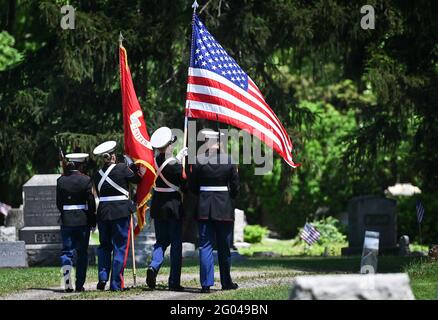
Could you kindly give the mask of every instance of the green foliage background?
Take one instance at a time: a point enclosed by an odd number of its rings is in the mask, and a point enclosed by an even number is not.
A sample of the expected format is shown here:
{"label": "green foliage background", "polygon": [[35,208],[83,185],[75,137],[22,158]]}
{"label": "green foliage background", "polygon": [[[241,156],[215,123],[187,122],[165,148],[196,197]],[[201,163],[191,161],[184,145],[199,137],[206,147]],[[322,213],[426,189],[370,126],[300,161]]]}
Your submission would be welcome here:
{"label": "green foliage background", "polygon": [[268,229],[259,225],[247,225],[244,230],[244,241],[250,243],[260,243],[267,234],[268,233]]}
{"label": "green foliage background", "polygon": [[[254,177],[254,165],[240,165],[242,193],[236,205],[245,209],[250,223],[266,225],[283,236],[293,236],[309,217],[322,210],[325,215],[335,215],[345,210],[348,199],[360,194],[383,194],[383,190],[397,182],[410,182],[422,188],[426,214],[423,240],[430,242],[438,241],[437,193],[438,167],[437,137],[438,65],[438,1],[367,0],[375,9],[377,26],[373,31],[360,28],[360,3],[355,1],[317,0],[311,2],[295,0],[256,1],[200,0],[200,17],[220,42],[257,84],[291,136],[295,149],[295,159],[303,165],[293,171],[276,156],[272,174]],[[95,144],[109,137],[120,140],[123,133],[118,68],[117,40],[119,32],[123,33],[135,86],[150,132],[162,125],[182,129],[191,28],[191,0],[118,1],[114,0],[68,1],[0,0],[0,159],[0,200],[17,206],[21,203],[21,185],[34,174],[58,172],[58,146],[68,152],[78,150],[90,152]],[[413,199],[400,201],[400,232],[409,234],[412,240],[416,236],[415,209]],[[68,2],[76,8],[76,30],[62,30],[60,6]]]}

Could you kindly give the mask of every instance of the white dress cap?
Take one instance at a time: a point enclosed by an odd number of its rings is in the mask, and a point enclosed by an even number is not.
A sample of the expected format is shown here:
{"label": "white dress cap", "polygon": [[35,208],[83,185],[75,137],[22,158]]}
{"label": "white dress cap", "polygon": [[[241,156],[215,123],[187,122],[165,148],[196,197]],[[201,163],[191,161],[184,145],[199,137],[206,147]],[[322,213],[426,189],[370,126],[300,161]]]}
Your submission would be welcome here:
{"label": "white dress cap", "polygon": [[93,154],[98,155],[100,155],[106,153],[111,153],[114,151],[117,144],[116,141],[107,141],[99,145],[93,150]]}
{"label": "white dress cap", "polygon": [[171,143],[172,143],[172,132],[170,128],[166,127],[160,127],[152,134],[151,139],[150,141],[153,148],[157,148],[159,149],[164,147]]}
{"label": "white dress cap", "polygon": [[83,163],[81,162],[85,162],[86,158],[90,157],[88,153],[70,153],[72,154],[68,154],[65,156],[68,160],[69,161]]}

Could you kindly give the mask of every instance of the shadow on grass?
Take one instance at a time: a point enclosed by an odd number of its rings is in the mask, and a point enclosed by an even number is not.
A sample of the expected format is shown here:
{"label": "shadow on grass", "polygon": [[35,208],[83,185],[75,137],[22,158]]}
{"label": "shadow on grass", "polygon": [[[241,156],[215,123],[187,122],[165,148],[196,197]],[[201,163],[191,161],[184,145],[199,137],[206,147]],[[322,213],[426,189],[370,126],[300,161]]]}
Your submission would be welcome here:
{"label": "shadow on grass", "polygon": [[[293,269],[307,272],[328,273],[337,272],[358,273],[360,269],[360,256],[352,256],[350,257],[294,257],[272,258],[249,258],[246,260],[233,263],[233,267],[241,269],[257,269],[268,270],[274,268]],[[419,260],[419,258],[411,257],[385,256],[381,256],[378,260],[378,272],[383,273],[402,272],[405,267],[411,263]]]}
{"label": "shadow on grass", "polygon": [[[169,290],[167,286],[163,285],[156,285],[158,286],[154,289],[147,287],[142,288],[143,292],[149,292],[158,291],[165,292],[182,293],[180,294],[188,293],[192,293],[206,295],[203,293],[201,293],[201,288],[197,287],[191,287],[185,286],[183,291],[175,291]],[[211,293],[218,291],[222,291],[221,290],[210,288]]]}
{"label": "shadow on grass", "polygon": [[32,290],[47,291],[55,293],[65,293],[65,290],[63,289],[57,289],[49,288],[45,287],[47,288],[37,287],[31,287],[27,290]]}

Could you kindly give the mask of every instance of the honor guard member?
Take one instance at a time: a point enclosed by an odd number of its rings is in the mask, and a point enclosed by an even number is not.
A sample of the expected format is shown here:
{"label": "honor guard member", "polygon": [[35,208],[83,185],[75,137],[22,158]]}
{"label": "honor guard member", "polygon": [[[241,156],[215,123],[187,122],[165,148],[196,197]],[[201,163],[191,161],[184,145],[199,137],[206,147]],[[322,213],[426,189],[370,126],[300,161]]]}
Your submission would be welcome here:
{"label": "honor guard member", "polygon": [[110,278],[110,290],[115,291],[120,291],[124,289],[124,270],[128,254],[130,238],[130,216],[136,209],[136,205],[129,199],[129,183],[138,183],[142,180],[138,173],[138,168],[133,162],[129,167],[124,163],[116,163],[116,157],[115,153],[116,141],[107,141],[96,147],[93,152],[96,155],[102,155],[104,162],[104,166],[94,175],[94,186],[99,198],[99,203],[97,211],[97,222],[99,233],[100,245],[98,249],[98,279],[97,290],[105,290],[106,283]]}
{"label": "honor guard member", "polygon": [[164,254],[168,246],[171,245],[170,254],[171,267],[168,282],[169,290],[176,291],[183,291],[184,289],[180,284],[182,257],[182,218],[183,214],[182,197],[181,193],[185,187],[185,181],[182,176],[183,169],[181,164],[183,157],[187,155],[187,147],[183,148],[176,157],[172,157],[171,144],[176,141],[176,136],[173,136],[170,128],[166,127],[161,127],[155,131],[151,137],[151,145],[158,153],[155,158],[155,164],[157,169],[157,178],[155,182],[154,192],[151,203],[151,216],[154,220],[156,239],[153,251],[152,260],[147,270],[146,284],[153,289],[156,285],[156,277],[164,260]]}
{"label": "honor guard member", "polygon": [[84,163],[89,155],[85,153],[75,153],[66,155],[67,161],[65,173],[57,180],[56,204],[61,214],[61,234],[63,246],[61,256],[61,262],[64,278],[65,291],[72,292],[73,290],[71,275],[74,251],[77,253],[76,268],[76,277],[75,290],[78,292],[84,291],[88,261],[88,249],[90,233],[90,228],[96,227],[96,215],[95,217],[96,205],[92,190],[92,181],[90,177],[82,173]]}
{"label": "honor guard member", "polygon": [[203,130],[201,132],[207,140],[208,149],[205,155],[198,155],[198,162],[192,167],[192,171],[189,177],[189,187],[191,191],[199,196],[197,211],[199,234],[200,276],[202,289],[201,293],[210,293],[210,286],[214,286],[214,268],[213,245],[216,241],[217,246],[221,285],[223,290],[230,290],[237,289],[238,285],[232,282],[230,273],[231,263],[231,255],[230,251],[234,220],[234,200],[239,191],[239,179],[237,166],[233,164],[229,155],[220,152],[219,143],[219,133],[211,130]]}

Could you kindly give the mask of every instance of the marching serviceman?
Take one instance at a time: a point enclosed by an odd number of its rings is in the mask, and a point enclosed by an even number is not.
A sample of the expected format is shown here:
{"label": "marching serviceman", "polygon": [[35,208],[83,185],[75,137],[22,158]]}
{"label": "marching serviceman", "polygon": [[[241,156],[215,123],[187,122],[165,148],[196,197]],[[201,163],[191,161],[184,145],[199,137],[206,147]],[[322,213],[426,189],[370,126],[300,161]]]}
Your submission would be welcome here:
{"label": "marching serviceman", "polygon": [[96,209],[95,200],[92,191],[92,181],[90,177],[82,173],[84,162],[89,155],[85,153],[75,153],[66,155],[67,161],[65,172],[57,181],[56,203],[58,208],[61,213],[61,234],[63,245],[61,257],[61,262],[64,278],[65,292],[73,292],[71,276],[71,272],[73,264],[73,255],[75,250],[77,254],[75,290],[78,292],[84,291],[84,285],[86,278],[86,274],[88,263],[88,249],[90,233],[90,228],[96,227],[96,218],[95,213]]}
{"label": "marching serviceman", "polygon": [[211,130],[204,130],[200,132],[207,138],[207,151],[205,155],[198,155],[198,160],[197,164],[193,166],[191,174],[189,178],[189,187],[192,192],[199,195],[197,213],[199,232],[200,276],[202,289],[201,293],[210,293],[210,286],[214,286],[214,268],[213,245],[216,241],[217,246],[221,285],[223,290],[233,290],[238,288],[237,284],[232,282],[230,271],[231,265],[231,255],[230,250],[233,231],[234,213],[234,200],[239,191],[239,179],[237,166],[233,164],[229,155],[220,152],[219,143],[219,133]]}
{"label": "marching serviceman", "polygon": [[[115,291],[120,291],[124,290],[124,270],[128,256],[131,233],[130,226],[130,215],[136,211],[136,206],[129,198],[129,183],[133,183],[138,184],[141,180],[138,168],[133,162],[129,167],[126,163],[117,163],[115,153],[116,141],[107,141],[96,147],[93,152],[96,155],[102,155],[104,162],[102,169],[97,172],[94,177],[94,186],[99,198],[99,205],[97,211],[97,222],[99,233],[100,245],[98,249],[98,279],[97,290],[104,290],[107,281],[110,280],[110,290]],[[111,271],[111,279],[109,277]]]}
{"label": "marching serviceman", "polygon": [[176,136],[173,136],[170,128],[166,127],[161,127],[155,131],[151,137],[151,145],[158,153],[155,158],[155,163],[157,170],[157,176],[151,204],[151,216],[154,220],[156,239],[153,251],[152,260],[147,270],[147,275],[146,282],[149,288],[155,289],[156,283],[156,277],[163,263],[165,251],[170,244],[170,254],[171,268],[168,282],[169,290],[174,291],[183,291],[184,289],[180,284],[182,257],[182,223],[183,209],[181,192],[183,192],[185,187],[185,181],[183,178],[183,169],[181,164],[183,157],[187,155],[187,147],[183,148],[176,157],[172,157],[172,151],[171,144],[176,141]]}

